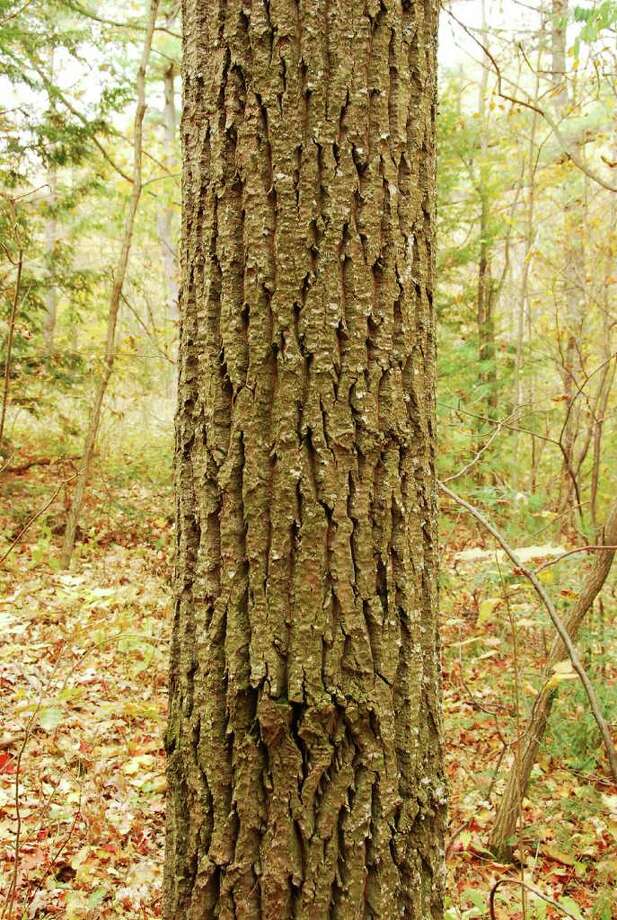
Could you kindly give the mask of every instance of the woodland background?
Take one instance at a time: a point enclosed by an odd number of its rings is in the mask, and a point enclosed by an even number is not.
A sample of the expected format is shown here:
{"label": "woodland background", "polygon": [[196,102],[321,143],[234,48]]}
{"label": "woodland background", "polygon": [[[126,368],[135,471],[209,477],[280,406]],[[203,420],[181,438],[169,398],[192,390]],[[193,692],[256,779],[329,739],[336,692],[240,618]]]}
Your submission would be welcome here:
{"label": "woodland background", "polygon": [[[0,610],[0,866],[0,918],[149,918],[159,916],[165,781],[162,753],[173,542],[172,457],[178,284],[175,245],[180,203],[180,17],[177,3],[162,3],[144,80],[138,78],[146,21],[143,3],[0,0]],[[456,0],[442,9],[439,133],[438,397],[440,479],[494,523],[567,617],[598,555],[595,550],[560,557],[570,549],[597,545],[616,492],[617,409],[617,4],[610,0],[572,5],[511,0]],[[553,639],[553,624],[520,567],[513,566],[483,525],[444,492],[442,506],[442,613],[448,771],[451,784],[448,918],[617,918],[617,790],[587,697],[568,661],[552,671],[553,710],[511,844],[515,862],[499,862],[488,847],[497,805],[538,692]],[[578,649],[608,724],[617,727],[616,580],[610,575],[578,634]],[[73,517],[75,549],[64,534]]]}

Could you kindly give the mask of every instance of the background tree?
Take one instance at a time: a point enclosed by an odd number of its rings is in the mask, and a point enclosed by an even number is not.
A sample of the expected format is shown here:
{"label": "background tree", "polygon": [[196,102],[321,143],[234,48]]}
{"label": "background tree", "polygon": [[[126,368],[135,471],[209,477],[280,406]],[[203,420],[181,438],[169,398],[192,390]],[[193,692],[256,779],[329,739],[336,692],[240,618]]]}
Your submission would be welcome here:
{"label": "background tree", "polygon": [[143,192],[143,125],[146,112],[146,79],[159,7],[159,0],[149,0],[149,11],[142,55],[137,75],[136,86],[137,101],[134,120],[133,155],[133,168],[130,180],[131,192],[125,220],[120,253],[112,284],[106,321],[105,348],[101,373],[96,385],[93,403],[87,425],[83,453],[65,529],[60,563],[66,568],[70,565],[75,543],[78,522],[91,469],[99,431],[103,406],[116,357],[116,337],[118,321],[131,253],[138,210]]}

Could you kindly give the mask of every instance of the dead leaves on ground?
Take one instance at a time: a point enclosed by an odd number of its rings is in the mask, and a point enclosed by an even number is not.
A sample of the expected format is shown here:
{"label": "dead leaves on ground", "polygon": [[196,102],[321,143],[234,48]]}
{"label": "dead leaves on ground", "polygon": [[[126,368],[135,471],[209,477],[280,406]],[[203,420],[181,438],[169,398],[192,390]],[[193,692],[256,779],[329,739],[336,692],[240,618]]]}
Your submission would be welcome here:
{"label": "dead leaves on ground", "polygon": [[[493,824],[505,773],[511,769],[517,734],[517,694],[521,725],[534,700],[551,633],[526,587],[497,563],[490,572],[492,555],[480,550],[457,566],[450,592],[447,586],[442,596],[447,750],[448,772],[451,785],[447,920],[488,919],[488,895],[496,881],[505,875],[518,878],[560,904],[572,916],[589,920],[615,920],[617,914],[617,792],[601,762],[593,772],[574,773],[565,760],[544,748],[532,775],[532,782],[524,806],[519,839],[514,841],[517,866],[501,865],[486,848]],[[523,915],[521,887],[513,884],[500,888],[495,904],[498,920],[537,920],[567,916],[527,890]],[[574,722],[583,714],[561,706],[555,717]],[[561,689],[569,681],[569,665],[563,665],[556,675],[555,685]],[[519,659],[517,681],[513,664],[512,629],[516,630]],[[604,678],[613,686],[617,681],[617,670],[613,665]]]}
{"label": "dead leaves on ground", "polygon": [[158,566],[152,549],[131,550],[112,544],[94,561],[79,566],[73,575],[27,568],[19,555],[3,579],[0,625],[5,640],[0,648],[0,697],[7,743],[0,755],[0,887],[6,898],[15,882],[14,916],[33,918],[138,918],[160,916],[165,779],[162,737],[166,712],[167,626],[170,601],[166,584],[153,572]]}
{"label": "dead leaves on ground", "polygon": [[[129,501],[117,495],[112,513],[107,506],[103,540],[94,522],[106,496],[89,506],[91,541],[71,574],[59,572],[53,565],[54,535],[44,521],[15,552],[1,576],[0,627],[4,640],[0,650],[0,883],[4,899],[15,882],[14,920],[112,920],[147,920],[161,916],[165,778],[162,744],[166,705],[169,596],[167,550],[171,532],[165,501],[152,501],[147,489],[136,482]],[[488,895],[499,877],[516,876],[562,905],[571,916],[607,920],[617,918],[612,892],[617,886],[617,793],[600,766],[594,774],[577,775],[545,752],[537,766],[524,810],[516,868],[497,863],[486,847],[505,770],[510,769],[517,724],[511,646],[504,623],[513,615],[525,658],[518,681],[523,711],[535,694],[534,677],[542,663],[548,637],[538,612],[516,585],[509,582],[508,601],[484,570],[491,556],[475,549],[469,560],[456,560],[455,590],[442,592],[447,750],[451,791],[447,920],[488,918]],[[499,920],[523,918],[520,886],[506,885],[495,898]],[[526,917],[531,920],[564,916],[532,892],[526,891]]]}

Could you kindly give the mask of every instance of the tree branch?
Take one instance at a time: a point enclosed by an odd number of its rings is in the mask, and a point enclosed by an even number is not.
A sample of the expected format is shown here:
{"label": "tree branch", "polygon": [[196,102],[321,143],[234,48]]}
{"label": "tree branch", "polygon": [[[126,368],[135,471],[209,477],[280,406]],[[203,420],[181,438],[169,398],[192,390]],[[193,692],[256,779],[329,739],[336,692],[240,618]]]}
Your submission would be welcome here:
{"label": "tree branch", "polygon": [[[147,27],[138,23],[130,22],[123,23],[105,18],[99,16],[82,6],[74,0],[64,0],[65,5],[75,12],[101,24],[119,28],[145,32],[147,31]],[[181,35],[166,27],[162,26],[155,26],[155,32],[162,32],[170,35],[175,38],[181,39]]]}
{"label": "tree branch", "polygon": [[478,38],[471,29],[467,26],[447,7],[443,6],[446,12],[469,37],[476,43],[490,63],[497,79],[497,93],[501,98],[514,104],[528,109],[540,115],[550,127],[563,150],[578,169],[599,185],[611,192],[617,192],[617,188],[609,183],[600,175],[586,165],[579,156],[574,148],[563,135],[556,121],[548,111],[527,100],[512,96],[502,90],[504,79],[497,61],[491,52]]}
{"label": "tree branch", "polygon": [[611,772],[616,783],[617,781],[617,756],[608,725],[603,715],[596,693],[572,641],[551,599],[534,572],[525,566],[497,528],[483,516],[478,509],[452,491],[443,482],[438,482],[439,487],[454,501],[469,512],[496,540],[515,567],[530,583],[545,607],[571,661],[573,668],[579,677],[589,701],[590,707],[603,739]]}
{"label": "tree branch", "polygon": [[579,553],[597,551],[608,551],[613,552],[617,551],[617,546],[613,545],[587,545],[570,550],[553,559],[549,560],[536,569],[536,575],[566,558]]}
{"label": "tree branch", "polygon": [[559,911],[565,916],[573,920],[577,920],[574,914],[570,913],[567,909],[535,887],[518,878],[509,876],[500,878],[496,881],[491,889],[489,899],[489,908],[491,920],[497,920],[495,904],[495,900],[498,889],[504,885],[509,884],[517,885],[529,891]]}

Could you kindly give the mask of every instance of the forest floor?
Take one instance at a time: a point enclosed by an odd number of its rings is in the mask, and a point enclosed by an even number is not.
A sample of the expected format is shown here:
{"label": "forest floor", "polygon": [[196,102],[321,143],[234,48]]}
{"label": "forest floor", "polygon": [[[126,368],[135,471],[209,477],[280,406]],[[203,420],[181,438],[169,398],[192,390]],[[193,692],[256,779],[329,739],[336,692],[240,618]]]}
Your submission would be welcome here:
{"label": "forest floor", "polygon": [[[70,573],[60,572],[56,562],[63,493],[18,541],[0,567],[0,714],[0,919],[91,918],[153,918],[161,916],[161,879],[164,839],[164,755],[161,742],[166,715],[167,656],[170,620],[171,490],[164,478],[148,482],[124,466],[120,475],[99,469],[91,489],[79,555]],[[486,547],[477,533],[460,523],[447,529],[442,597],[447,751],[451,796],[448,850],[448,920],[490,917],[488,899],[495,882],[505,876],[524,881],[561,905],[560,911],[529,891],[523,906],[520,885],[502,885],[496,898],[494,917],[512,920],[565,916],[603,920],[617,919],[617,788],[610,783],[602,754],[577,687],[567,680],[525,804],[514,867],[496,863],[486,847],[513,741],[533,698],[546,648],[548,626],[525,588]],[[50,498],[68,471],[54,465],[2,474],[1,559],[30,516]],[[606,706],[614,705],[617,671],[608,654],[598,658]],[[550,587],[567,603],[572,590],[559,581]],[[603,653],[613,635],[602,626]]]}

